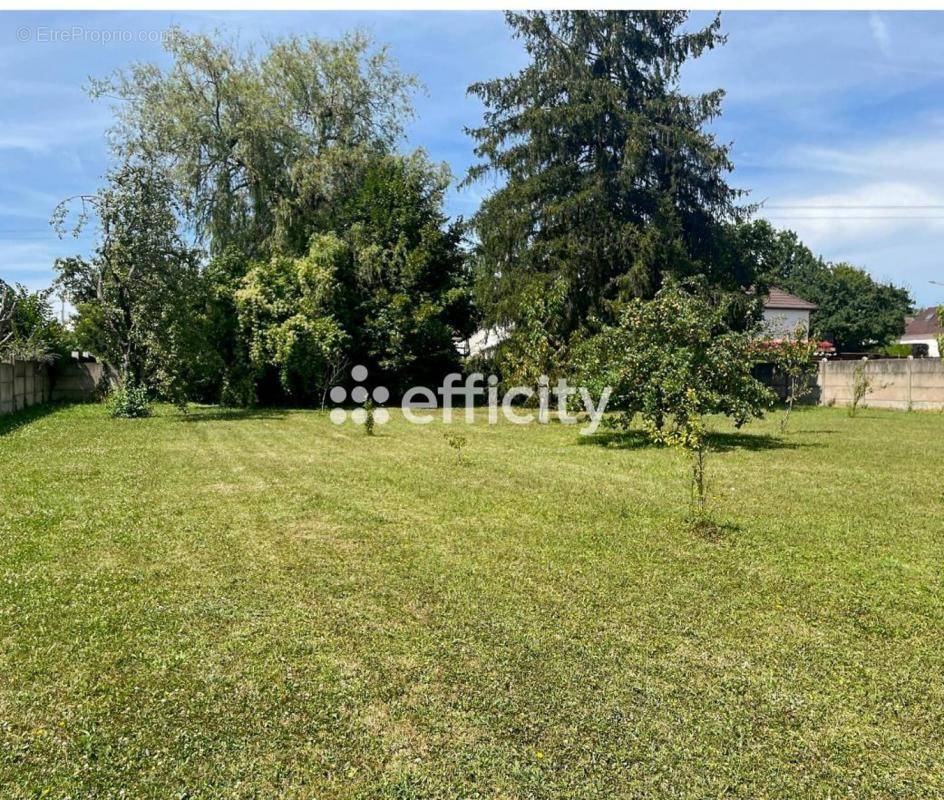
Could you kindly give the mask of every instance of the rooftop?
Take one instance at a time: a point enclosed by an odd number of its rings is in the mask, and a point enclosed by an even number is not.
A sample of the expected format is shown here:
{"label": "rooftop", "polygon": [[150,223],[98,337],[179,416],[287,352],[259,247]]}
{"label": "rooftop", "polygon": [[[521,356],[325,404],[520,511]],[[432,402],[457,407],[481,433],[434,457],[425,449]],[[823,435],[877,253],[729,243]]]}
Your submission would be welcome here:
{"label": "rooftop", "polygon": [[938,309],[935,307],[930,307],[918,311],[914,316],[906,320],[905,336],[930,335],[937,335],[944,334],[944,328],[938,315]]}
{"label": "rooftop", "polygon": [[818,306],[815,304],[802,299],[777,287],[770,287],[768,295],[764,302],[764,309],[799,310],[815,310]]}

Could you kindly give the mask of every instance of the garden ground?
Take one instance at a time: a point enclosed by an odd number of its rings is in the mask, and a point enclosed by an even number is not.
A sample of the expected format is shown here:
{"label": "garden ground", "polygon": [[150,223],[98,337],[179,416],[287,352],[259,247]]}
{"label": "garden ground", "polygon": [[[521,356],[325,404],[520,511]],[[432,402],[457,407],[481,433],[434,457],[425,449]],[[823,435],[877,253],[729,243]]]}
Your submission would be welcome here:
{"label": "garden ground", "polygon": [[195,412],[187,416],[165,406],[147,420],[107,420],[103,408],[89,404],[0,421],[0,780],[4,796],[142,797],[505,798],[940,796],[944,791],[944,446],[944,415],[801,409],[781,440],[774,418],[719,435],[709,468],[724,536],[714,541],[693,535],[685,524],[688,468],[680,454],[609,433],[587,440],[563,425],[452,427],[468,437],[461,466],[440,425],[411,426],[397,416],[372,439],[315,411]]}

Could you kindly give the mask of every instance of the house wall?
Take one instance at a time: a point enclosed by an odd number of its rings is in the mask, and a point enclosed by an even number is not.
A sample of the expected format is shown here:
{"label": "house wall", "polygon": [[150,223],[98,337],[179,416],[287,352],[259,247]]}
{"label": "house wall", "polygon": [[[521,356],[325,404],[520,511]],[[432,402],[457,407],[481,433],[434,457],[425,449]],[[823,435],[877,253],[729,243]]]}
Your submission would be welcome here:
{"label": "house wall", "polygon": [[940,357],[939,345],[936,337],[932,336],[902,336],[899,340],[899,344],[924,344],[928,345],[928,356],[935,358]]}
{"label": "house wall", "polygon": [[771,338],[785,338],[794,334],[798,326],[802,324],[805,330],[809,330],[809,320],[810,312],[805,310],[775,309],[763,309],[763,326],[765,334]]}
{"label": "house wall", "polygon": [[821,404],[847,405],[851,403],[853,382],[856,368],[862,365],[872,385],[871,389],[859,405],[867,407],[907,410],[944,410],[944,363],[940,358],[874,359],[858,361],[821,361],[818,379]]}

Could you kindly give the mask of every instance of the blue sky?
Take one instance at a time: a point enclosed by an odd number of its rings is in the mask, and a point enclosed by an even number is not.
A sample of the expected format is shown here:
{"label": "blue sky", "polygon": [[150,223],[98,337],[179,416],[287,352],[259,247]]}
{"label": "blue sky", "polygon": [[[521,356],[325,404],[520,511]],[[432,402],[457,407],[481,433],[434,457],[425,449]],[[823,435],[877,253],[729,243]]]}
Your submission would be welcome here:
{"label": "blue sky", "polygon": [[[729,43],[686,67],[683,85],[692,92],[721,87],[727,91],[723,116],[714,127],[720,139],[733,144],[734,184],[751,191],[750,199],[767,203],[763,213],[777,226],[795,228],[814,250],[833,260],[846,260],[909,287],[920,306],[944,301],[944,290],[928,281],[944,281],[944,52],[944,13],[730,13],[722,16]],[[104,136],[110,117],[108,104],[89,102],[82,89],[89,75],[100,76],[137,59],[167,63],[157,38],[173,22],[194,30],[223,29],[246,44],[289,32],[330,36],[358,26],[387,44],[404,69],[417,74],[427,87],[416,99],[417,117],[409,129],[407,147],[424,147],[435,160],[447,162],[459,178],[473,160],[472,143],[462,128],[479,123],[482,108],[464,90],[475,80],[506,74],[524,64],[524,55],[497,12],[274,13],[94,12],[0,13],[0,278],[37,288],[49,285],[56,256],[90,251],[90,238],[57,240],[47,222],[58,199],[97,188],[109,161]],[[471,215],[487,186],[449,192],[448,213]],[[101,42],[104,35],[125,31],[137,41]]]}

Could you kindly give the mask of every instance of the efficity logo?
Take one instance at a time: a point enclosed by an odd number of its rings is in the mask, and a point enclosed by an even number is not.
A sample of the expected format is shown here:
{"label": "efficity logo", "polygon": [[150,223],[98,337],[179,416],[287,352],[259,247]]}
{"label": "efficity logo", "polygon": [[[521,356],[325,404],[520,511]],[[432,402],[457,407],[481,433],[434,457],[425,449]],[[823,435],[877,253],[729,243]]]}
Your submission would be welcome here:
{"label": "efficity logo", "polygon": [[[525,386],[512,387],[499,396],[498,376],[474,372],[464,378],[458,373],[450,373],[436,390],[423,386],[410,387],[402,396],[400,406],[404,419],[412,424],[430,424],[435,418],[431,411],[441,409],[442,423],[453,424],[456,410],[462,410],[461,418],[467,424],[474,424],[476,408],[485,408],[487,424],[498,424],[500,415],[513,424],[548,424],[552,418],[552,407],[557,419],[564,424],[584,424],[578,432],[582,435],[593,435],[600,425],[612,392],[610,386],[603,389],[597,403],[586,387],[572,387],[562,377],[552,387],[547,376],[540,376],[537,387]],[[357,384],[350,393],[340,384],[331,388],[329,396],[335,406],[330,413],[330,420],[339,426],[349,420],[356,424],[364,424],[371,413],[376,424],[386,424],[390,419],[389,411],[382,406],[390,399],[390,391],[384,386],[377,386],[370,392],[366,386],[369,370],[361,364],[351,369],[351,377]],[[584,415],[578,416],[571,413],[574,397],[579,397]],[[349,412],[343,405],[349,400],[358,405]]]}
{"label": "efficity logo", "polygon": [[[376,406],[381,406],[388,401],[390,396],[389,390],[383,386],[376,386],[371,393],[363,384],[368,376],[368,369],[362,365],[355,365],[351,371],[351,378],[359,384],[352,389],[350,399],[360,406],[350,411],[350,419],[356,424],[364,424],[368,416],[367,401],[370,396]],[[347,390],[342,386],[335,386],[330,389],[329,397],[336,407],[332,409],[329,416],[332,422],[339,425],[345,423],[348,418],[348,413],[345,408],[338,407],[348,399]],[[389,413],[383,406],[371,410],[376,424],[386,424],[390,418]]]}

